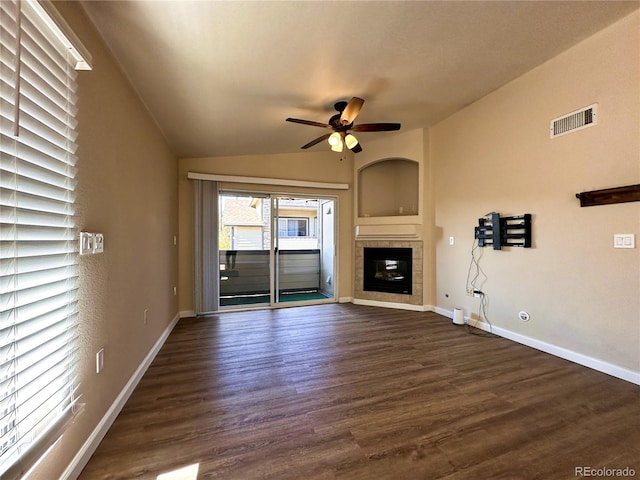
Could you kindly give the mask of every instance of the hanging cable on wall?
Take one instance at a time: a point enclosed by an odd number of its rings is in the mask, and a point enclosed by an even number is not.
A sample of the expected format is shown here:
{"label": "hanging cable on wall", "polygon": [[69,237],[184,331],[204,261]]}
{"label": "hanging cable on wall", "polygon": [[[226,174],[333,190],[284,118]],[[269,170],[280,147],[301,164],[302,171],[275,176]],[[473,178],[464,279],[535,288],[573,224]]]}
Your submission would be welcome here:
{"label": "hanging cable on wall", "polygon": [[[465,289],[468,295],[480,298],[480,302],[478,314],[478,319],[471,324],[472,319],[465,323],[466,332],[480,336],[495,336],[492,332],[492,325],[488,317],[488,298],[482,289],[488,278],[480,264],[484,249],[480,248],[478,239],[476,237],[471,250],[471,257],[466,280]],[[480,333],[477,324],[483,320],[489,327],[489,333]]]}

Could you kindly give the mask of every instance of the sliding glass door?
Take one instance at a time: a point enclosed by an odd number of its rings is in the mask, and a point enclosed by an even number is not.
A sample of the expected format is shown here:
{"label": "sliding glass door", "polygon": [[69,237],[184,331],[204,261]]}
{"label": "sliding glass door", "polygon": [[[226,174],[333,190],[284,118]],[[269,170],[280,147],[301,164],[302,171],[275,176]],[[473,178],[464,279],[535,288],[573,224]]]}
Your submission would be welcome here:
{"label": "sliding glass door", "polygon": [[[333,231],[335,200],[296,196],[276,196],[274,200],[274,225],[277,225],[277,234],[274,239],[275,265],[275,303],[303,301],[318,301],[333,299],[333,274],[335,255]],[[327,283],[325,273],[331,277]],[[327,210],[326,205],[334,207]]]}
{"label": "sliding glass door", "polygon": [[218,249],[220,278],[220,307],[249,306],[271,304],[271,197],[257,194],[229,193],[219,193],[218,223],[219,227]]}
{"label": "sliding glass door", "polygon": [[336,199],[311,197],[253,193],[221,192],[219,196],[219,236],[218,240],[220,279],[220,308],[245,308],[253,306],[277,305],[291,302],[308,303],[335,301],[334,276],[336,253],[334,246]]}

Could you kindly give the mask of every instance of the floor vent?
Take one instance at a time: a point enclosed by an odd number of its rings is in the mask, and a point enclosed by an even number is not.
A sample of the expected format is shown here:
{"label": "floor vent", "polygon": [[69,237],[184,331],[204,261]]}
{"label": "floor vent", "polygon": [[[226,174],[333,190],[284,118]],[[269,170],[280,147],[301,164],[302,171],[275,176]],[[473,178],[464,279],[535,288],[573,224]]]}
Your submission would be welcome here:
{"label": "floor vent", "polygon": [[587,107],[555,119],[550,122],[550,137],[553,138],[564,135],[568,133],[590,127],[597,124],[597,104],[594,104]]}

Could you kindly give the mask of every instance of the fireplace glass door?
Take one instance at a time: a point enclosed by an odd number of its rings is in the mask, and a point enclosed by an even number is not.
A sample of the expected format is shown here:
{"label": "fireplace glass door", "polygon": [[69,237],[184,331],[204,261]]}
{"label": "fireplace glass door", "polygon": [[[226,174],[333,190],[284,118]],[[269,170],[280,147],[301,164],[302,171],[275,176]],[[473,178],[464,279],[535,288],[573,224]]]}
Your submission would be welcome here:
{"label": "fireplace glass door", "polygon": [[412,252],[411,248],[364,248],[364,281],[363,290],[368,291],[394,293],[412,295]]}

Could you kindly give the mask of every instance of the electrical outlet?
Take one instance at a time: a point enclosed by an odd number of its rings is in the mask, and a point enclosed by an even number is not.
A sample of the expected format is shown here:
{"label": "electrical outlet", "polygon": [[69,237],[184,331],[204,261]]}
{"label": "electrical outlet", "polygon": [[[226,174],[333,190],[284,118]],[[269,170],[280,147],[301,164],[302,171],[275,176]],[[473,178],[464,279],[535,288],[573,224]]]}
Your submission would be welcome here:
{"label": "electrical outlet", "polygon": [[635,234],[614,234],[614,248],[626,248],[631,249],[635,248]]}
{"label": "electrical outlet", "polygon": [[104,365],[104,348],[101,348],[96,354],[96,373],[100,373],[103,369]]}
{"label": "electrical outlet", "polygon": [[173,295],[176,296],[177,294],[177,287],[175,286],[173,286]]}
{"label": "electrical outlet", "polygon": [[145,326],[148,322],[148,317],[149,309],[145,309],[143,313],[143,319]]}
{"label": "electrical outlet", "polygon": [[524,322],[528,322],[530,319],[530,315],[528,312],[524,311],[520,311],[518,314],[518,318],[522,321]]}

